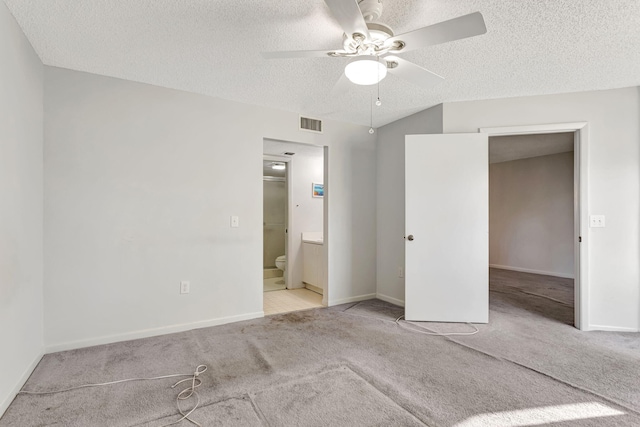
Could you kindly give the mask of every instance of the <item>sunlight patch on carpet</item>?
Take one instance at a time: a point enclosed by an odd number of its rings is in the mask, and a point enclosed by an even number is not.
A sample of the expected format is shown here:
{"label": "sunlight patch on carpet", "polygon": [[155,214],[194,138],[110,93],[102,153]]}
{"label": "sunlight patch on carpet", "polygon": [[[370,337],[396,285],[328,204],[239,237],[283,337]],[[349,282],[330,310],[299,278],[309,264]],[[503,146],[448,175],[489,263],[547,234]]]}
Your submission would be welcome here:
{"label": "sunlight patch on carpet", "polygon": [[589,402],[585,403],[580,403],[525,409],[495,413],[477,415],[455,425],[455,427],[519,427],[543,425],[551,423],[559,422],[580,420],[603,417],[624,415],[624,412],[609,407],[603,404],[594,402]]}

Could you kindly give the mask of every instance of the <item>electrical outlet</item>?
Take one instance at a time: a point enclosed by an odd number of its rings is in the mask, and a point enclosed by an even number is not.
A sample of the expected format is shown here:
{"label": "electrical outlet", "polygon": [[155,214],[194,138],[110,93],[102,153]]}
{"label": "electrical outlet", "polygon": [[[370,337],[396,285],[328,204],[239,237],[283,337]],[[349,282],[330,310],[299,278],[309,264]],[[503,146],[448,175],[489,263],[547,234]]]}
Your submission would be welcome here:
{"label": "electrical outlet", "polygon": [[591,215],[590,218],[590,227],[605,227],[605,215]]}
{"label": "electrical outlet", "polygon": [[404,271],[403,267],[398,267],[398,277],[400,278],[404,278]]}
{"label": "electrical outlet", "polygon": [[181,281],[180,284],[180,294],[188,294],[190,291],[190,282],[188,281]]}
{"label": "electrical outlet", "polygon": [[239,217],[237,216],[231,216],[231,224],[230,224],[232,228],[238,228],[239,226]]}

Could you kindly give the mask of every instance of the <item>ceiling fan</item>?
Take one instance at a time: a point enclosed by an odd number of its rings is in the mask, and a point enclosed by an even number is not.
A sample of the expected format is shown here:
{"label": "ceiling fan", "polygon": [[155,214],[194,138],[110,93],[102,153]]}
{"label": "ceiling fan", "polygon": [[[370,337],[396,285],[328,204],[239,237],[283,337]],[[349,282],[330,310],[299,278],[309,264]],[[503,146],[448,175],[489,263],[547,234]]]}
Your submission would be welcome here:
{"label": "ceiling fan", "polygon": [[370,85],[378,83],[387,75],[387,71],[419,86],[430,88],[444,78],[396,55],[416,49],[484,34],[487,30],[481,13],[477,12],[425,27],[396,36],[387,25],[377,22],[382,13],[382,0],[324,0],[344,31],[342,49],[327,51],[299,51],[263,52],[263,57],[270,59],[328,57],[340,57],[351,58],[350,62],[346,65],[344,75],[353,83],[361,85]]}

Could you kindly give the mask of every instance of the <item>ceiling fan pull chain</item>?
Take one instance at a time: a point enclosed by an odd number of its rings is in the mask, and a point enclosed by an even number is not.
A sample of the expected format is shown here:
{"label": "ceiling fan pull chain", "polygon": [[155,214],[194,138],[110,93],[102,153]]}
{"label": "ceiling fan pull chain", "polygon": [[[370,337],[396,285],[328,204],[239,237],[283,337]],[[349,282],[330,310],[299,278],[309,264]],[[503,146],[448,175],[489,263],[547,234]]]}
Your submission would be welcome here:
{"label": "ceiling fan pull chain", "polygon": [[[378,67],[378,73],[377,92],[377,100],[375,104],[379,107],[382,105],[380,98],[380,70]],[[386,61],[385,62],[386,64]]]}
{"label": "ceiling fan pull chain", "polygon": [[374,129],[373,126],[372,116],[373,114],[373,93],[371,93],[370,104],[370,126],[369,133],[372,134],[376,131]]}

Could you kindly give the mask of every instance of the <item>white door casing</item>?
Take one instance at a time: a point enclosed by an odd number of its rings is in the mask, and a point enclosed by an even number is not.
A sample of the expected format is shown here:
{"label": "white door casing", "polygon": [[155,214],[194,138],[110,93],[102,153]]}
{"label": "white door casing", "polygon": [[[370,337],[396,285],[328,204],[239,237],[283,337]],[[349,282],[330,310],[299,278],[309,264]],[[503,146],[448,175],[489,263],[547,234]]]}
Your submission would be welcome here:
{"label": "white door casing", "polygon": [[[522,135],[574,132],[574,299],[574,325],[579,329],[587,331],[593,329],[589,319],[589,287],[588,275],[589,271],[588,264],[589,257],[588,252],[589,247],[588,208],[588,165],[589,129],[588,122],[561,123],[483,128],[477,130],[489,136]],[[607,330],[621,330],[617,328],[607,328]],[[594,329],[603,329],[601,326]]]}

